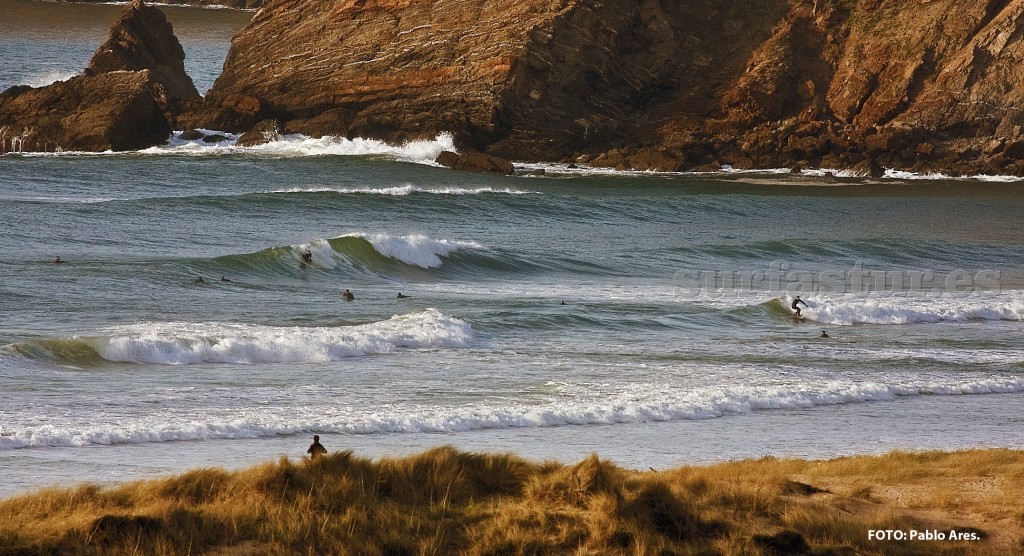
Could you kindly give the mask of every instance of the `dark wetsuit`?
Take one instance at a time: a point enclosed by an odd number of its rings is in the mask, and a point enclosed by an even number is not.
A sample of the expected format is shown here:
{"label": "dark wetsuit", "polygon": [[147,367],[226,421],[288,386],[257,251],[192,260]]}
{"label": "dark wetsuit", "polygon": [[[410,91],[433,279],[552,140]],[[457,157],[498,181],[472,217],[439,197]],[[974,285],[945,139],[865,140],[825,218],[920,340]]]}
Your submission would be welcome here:
{"label": "dark wetsuit", "polygon": [[792,303],[791,307],[795,312],[797,317],[801,316],[801,310],[798,306],[798,304],[802,304],[806,307],[806,303],[802,301],[798,296]]}
{"label": "dark wetsuit", "polygon": [[354,296],[347,288],[342,294],[343,299],[346,301],[352,301],[354,300]]}
{"label": "dark wetsuit", "polygon": [[326,448],[320,443],[318,437],[317,437],[307,450],[307,454],[310,454],[311,459],[315,459],[320,456],[326,454],[327,452]]}

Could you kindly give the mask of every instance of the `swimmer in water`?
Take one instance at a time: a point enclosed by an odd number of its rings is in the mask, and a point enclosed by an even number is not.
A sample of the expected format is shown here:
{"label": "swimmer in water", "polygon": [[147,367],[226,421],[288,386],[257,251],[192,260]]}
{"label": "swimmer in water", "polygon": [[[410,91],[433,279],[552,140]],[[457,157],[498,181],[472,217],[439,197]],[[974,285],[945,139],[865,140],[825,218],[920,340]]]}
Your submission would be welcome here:
{"label": "swimmer in water", "polygon": [[396,297],[398,299],[402,299],[411,298],[411,296],[405,295],[402,293],[400,291]]}
{"label": "swimmer in water", "polygon": [[54,264],[62,264],[66,262],[60,258],[62,257],[58,256],[51,262]]}
{"label": "swimmer in water", "polygon": [[354,299],[354,295],[347,289],[346,288],[342,294],[343,299],[346,301],[353,301]]}
{"label": "swimmer in water", "polygon": [[205,284],[205,281],[202,276],[198,276],[194,281],[195,284]]}
{"label": "swimmer in water", "polygon": [[820,338],[828,338],[830,337],[824,329],[821,333]]}

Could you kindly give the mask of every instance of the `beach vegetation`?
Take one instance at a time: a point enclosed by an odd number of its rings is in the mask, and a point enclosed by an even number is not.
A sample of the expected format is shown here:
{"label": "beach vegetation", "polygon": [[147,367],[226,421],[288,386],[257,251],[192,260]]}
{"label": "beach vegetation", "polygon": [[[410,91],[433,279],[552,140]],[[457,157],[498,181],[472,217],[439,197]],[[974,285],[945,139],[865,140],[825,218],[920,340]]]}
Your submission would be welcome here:
{"label": "beach vegetation", "polygon": [[[414,456],[371,460],[345,450],[312,460],[283,458],[244,470],[198,469],[176,476],[105,487],[94,485],[45,490],[0,501],[0,556],[68,554],[97,555],[236,555],[334,554],[341,555],[499,555],[582,554],[608,555],[933,554],[966,555],[1007,554],[1023,549],[1024,513],[1016,493],[1024,491],[1024,452],[1006,449],[911,453],[848,457],[825,461],[767,458],[657,471],[628,470],[594,455],[574,465],[531,461],[509,454],[480,454],[439,447]],[[877,537],[885,532],[915,536],[899,540]]]}

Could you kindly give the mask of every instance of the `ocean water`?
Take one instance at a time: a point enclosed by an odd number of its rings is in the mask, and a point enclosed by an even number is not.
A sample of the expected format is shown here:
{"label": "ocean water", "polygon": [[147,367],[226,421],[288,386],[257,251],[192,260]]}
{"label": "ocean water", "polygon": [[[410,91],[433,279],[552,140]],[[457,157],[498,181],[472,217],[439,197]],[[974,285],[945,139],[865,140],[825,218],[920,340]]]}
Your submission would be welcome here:
{"label": "ocean water", "polygon": [[[438,444],[572,462],[594,453],[630,468],[648,469],[767,455],[821,458],[904,449],[1024,446],[1024,183],[995,179],[950,179],[894,174],[878,181],[824,173],[644,174],[547,165],[543,176],[527,175],[539,166],[519,163],[517,177],[450,172],[431,163],[450,137],[406,145],[294,136],[255,149],[184,141],[175,135],[162,147],[120,154],[5,155],[0,161],[0,497],[48,486],[145,478],[202,466],[244,467],[283,455],[300,458],[314,433],[332,450],[350,449],[369,457],[410,454]],[[0,87],[73,74],[83,66],[120,8],[0,0]],[[193,76],[203,90],[213,83],[231,34],[249,14],[175,7],[167,10],[183,40]],[[93,30],[65,31],[89,11]],[[797,294],[807,303],[800,320],[789,309]]]}

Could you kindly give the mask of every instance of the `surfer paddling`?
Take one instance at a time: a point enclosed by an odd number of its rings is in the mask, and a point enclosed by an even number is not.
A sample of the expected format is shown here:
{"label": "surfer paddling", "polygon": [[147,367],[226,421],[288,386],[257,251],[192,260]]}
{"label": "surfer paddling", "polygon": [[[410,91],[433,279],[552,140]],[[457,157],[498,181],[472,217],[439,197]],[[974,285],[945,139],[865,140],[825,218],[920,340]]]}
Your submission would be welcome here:
{"label": "surfer paddling", "polygon": [[798,295],[791,304],[791,308],[795,311],[795,317],[802,317],[800,307],[797,305],[802,304],[807,307],[806,302],[802,301],[799,295]]}

